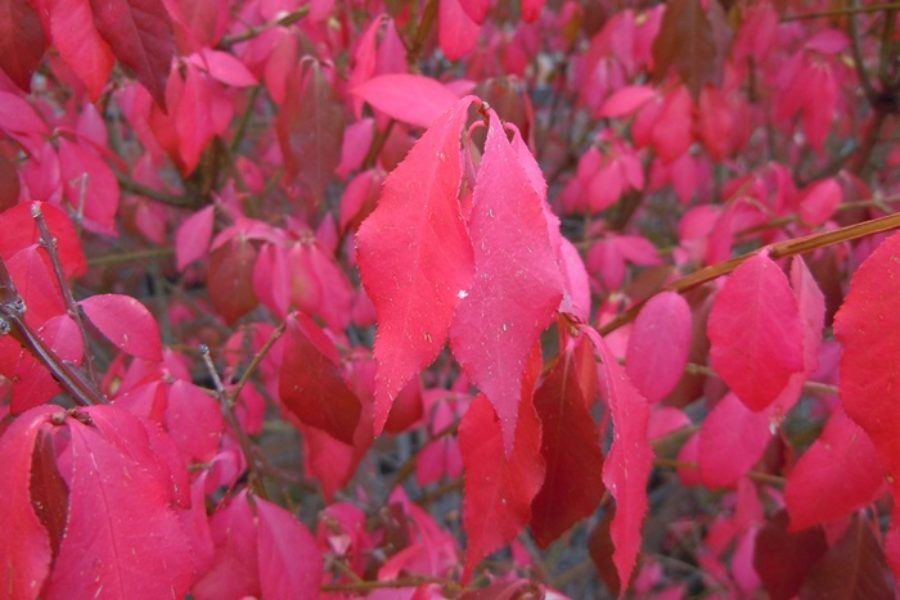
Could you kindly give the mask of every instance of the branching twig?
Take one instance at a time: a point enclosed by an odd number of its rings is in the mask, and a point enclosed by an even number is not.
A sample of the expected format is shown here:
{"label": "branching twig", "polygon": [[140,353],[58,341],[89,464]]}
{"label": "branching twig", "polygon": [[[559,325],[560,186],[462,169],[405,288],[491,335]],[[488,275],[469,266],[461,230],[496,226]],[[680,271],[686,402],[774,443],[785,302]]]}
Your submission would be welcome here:
{"label": "branching twig", "polygon": [[275,27],[281,26],[286,27],[299,21],[307,15],[310,9],[308,5],[290,12],[271,22],[266,23],[262,25],[251,27],[242,33],[223,37],[219,44],[219,48],[223,49],[227,49],[236,44],[250,40]]}
{"label": "branching twig", "polygon": [[37,225],[42,245],[48,253],[53,270],[60,287],[70,317],[74,320],[81,337],[84,351],[88,377],[93,386],[98,387],[98,379],[96,373],[92,354],[89,348],[89,338],[79,306],[75,302],[70,285],[65,276],[57,247],[57,240],[52,236],[39,203],[33,203],[31,207],[31,213]]}

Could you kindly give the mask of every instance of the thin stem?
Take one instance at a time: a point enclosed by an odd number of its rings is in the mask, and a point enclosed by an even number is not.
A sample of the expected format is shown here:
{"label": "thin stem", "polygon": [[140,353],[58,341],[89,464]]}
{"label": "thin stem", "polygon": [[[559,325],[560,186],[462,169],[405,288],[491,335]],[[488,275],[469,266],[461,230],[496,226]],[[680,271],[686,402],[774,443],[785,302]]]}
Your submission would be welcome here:
{"label": "thin stem", "polygon": [[887,3],[864,6],[856,6],[847,8],[788,15],[781,17],[781,22],[786,22],[811,19],[835,17],[878,12],[883,10],[900,9],[900,3]]}
{"label": "thin stem", "polygon": [[256,85],[251,88],[247,99],[247,105],[238,122],[234,136],[229,144],[229,154],[233,155],[236,154],[246,134],[253,111],[255,103],[261,89],[261,85]]}
{"label": "thin stem", "polygon": [[234,387],[230,396],[230,402],[233,407],[237,402],[243,388],[248,382],[264,358],[280,337],[284,334],[287,322],[283,321],[272,333],[260,349],[254,356],[249,364]]}
{"label": "thin stem", "polygon": [[225,419],[231,428],[240,447],[246,458],[250,474],[250,482],[256,494],[268,500],[257,460],[257,454],[251,441],[241,426],[220,376],[211,358],[209,349],[205,344],[200,346],[200,355],[214,384],[217,396],[220,402]]}
{"label": "thin stem", "polygon": [[[699,470],[698,463],[662,457],[658,457],[654,459],[654,465],[661,468],[680,469]],[[755,481],[781,487],[785,486],[786,478],[759,471],[754,470],[746,473],[747,477]]]}
{"label": "thin stem", "polygon": [[[849,19],[848,26],[851,42],[851,49],[856,70],[867,99],[872,107],[877,107],[877,93],[872,83],[868,73],[865,67],[861,41],[856,16],[857,12],[870,12],[861,10],[861,8],[856,0],[851,0],[853,5],[846,14],[851,15]],[[879,10],[884,9],[883,5]]]}
{"label": "thin stem", "polygon": [[219,44],[219,48],[223,49],[227,49],[236,44],[250,40],[275,27],[281,26],[286,27],[297,22],[306,16],[310,10],[309,6],[304,6],[285,15],[271,22],[266,23],[262,25],[251,27],[246,31],[235,35],[223,37]]}
{"label": "thin stem", "polygon": [[446,587],[451,587],[454,589],[461,589],[459,584],[449,580],[436,578],[422,577],[408,577],[382,581],[361,581],[338,584],[328,584],[322,585],[320,589],[327,592],[363,592],[381,589],[414,588],[426,584],[437,584]]}
{"label": "thin stem", "polygon": [[[774,259],[806,253],[840,243],[863,238],[900,227],[900,213],[895,213],[887,216],[847,226],[836,230],[814,234],[770,245],[769,255]],[[755,250],[732,259],[702,268],[663,287],[659,291],[672,291],[682,293],[732,272],[745,261],[760,251]],[[598,328],[600,335],[606,335],[632,321],[649,298],[632,306],[614,319]]]}
{"label": "thin stem", "polygon": [[91,257],[87,261],[89,266],[104,266],[139,261],[144,261],[148,259],[161,258],[166,258],[174,255],[175,251],[172,247],[160,247],[158,248],[153,248],[130,251],[116,254],[110,254]]}
{"label": "thin stem", "polygon": [[[837,395],[839,391],[838,387],[833,385],[812,381],[804,382],[803,389],[806,393],[817,394],[824,394]],[[685,368],[685,372],[694,375],[702,375],[710,377],[720,378],[717,372],[708,366],[695,363],[688,363]]]}
{"label": "thin stem", "polygon": [[57,247],[57,240],[52,236],[39,203],[33,203],[31,207],[32,216],[37,225],[42,245],[48,253],[56,278],[59,284],[70,316],[75,322],[82,340],[88,377],[93,386],[98,387],[98,379],[96,373],[92,354],[89,350],[89,339],[80,308],[76,303],[72,293],[71,287],[65,276]]}
{"label": "thin stem", "polygon": [[145,197],[172,206],[182,208],[196,208],[201,204],[193,198],[182,196],[174,196],[154,189],[137,182],[125,175],[117,172],[116,177],[121,189],[127,192]]}

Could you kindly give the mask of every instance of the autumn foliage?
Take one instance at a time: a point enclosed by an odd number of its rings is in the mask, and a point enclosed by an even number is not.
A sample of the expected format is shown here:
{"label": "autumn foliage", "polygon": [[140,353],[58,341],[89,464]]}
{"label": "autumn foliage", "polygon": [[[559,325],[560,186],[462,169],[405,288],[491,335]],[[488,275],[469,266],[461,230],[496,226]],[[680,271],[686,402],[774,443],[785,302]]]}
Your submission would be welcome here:
{"label": "autumn foliage", "polygon": [[900,283],[899,225],[900,4],[828,0],[627,2],[564,0],[0,0],[0,598],[534,598],[893,598],[900,564]]}

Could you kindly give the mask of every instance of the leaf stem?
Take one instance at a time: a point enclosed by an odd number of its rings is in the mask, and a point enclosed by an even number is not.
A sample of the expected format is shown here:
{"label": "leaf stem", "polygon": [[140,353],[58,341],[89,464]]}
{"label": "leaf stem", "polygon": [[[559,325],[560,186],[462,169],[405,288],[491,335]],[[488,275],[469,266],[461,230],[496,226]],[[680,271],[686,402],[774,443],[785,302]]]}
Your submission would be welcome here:
{"label": "leaf stem", "polygon": [[[800,237],[771,245],[769,254],[774,259],[806,253],[822,248],[892,230],[900,227],[900,212],[855,224],[835,230]],[[671,283],[660,288],[657,292],[668,291],[682,293],[732,272],[745,261],[760,251],[754,250],[732,259],[702,268]],[[609,322],[599,327],[598,332],[602,335],[606,335],[632,321],[649,298],[638,302]]]}

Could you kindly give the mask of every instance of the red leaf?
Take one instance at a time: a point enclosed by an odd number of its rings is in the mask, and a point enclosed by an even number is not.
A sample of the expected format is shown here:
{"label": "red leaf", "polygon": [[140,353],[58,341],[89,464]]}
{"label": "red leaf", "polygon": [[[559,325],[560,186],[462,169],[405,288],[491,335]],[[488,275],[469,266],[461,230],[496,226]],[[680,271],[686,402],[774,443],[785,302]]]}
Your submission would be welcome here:
{"label": "red leaf", "polygon": [[59,51],[61,57],[84,84],[88,91],[92,100],[97,101],[105,86],[114,63],[113,51],[100,35],[95,26],[89,0],[49,0],[42,4],[49,13],[49,25],[54,47]]}
{"label": "red leaf", "polygon": [[0,545],[0,587],[3,591],[3,597],[12,600],[37,598],[49,570],[51,558],[51,548],[47,530],[34,510],[30,490],[33,451],[36,438],[44,425],[49,425],[49,414],[63,411],[57,407],[42,406],[34,408],[22,415],[7,428],[0,440],[0,488],[3,492],[0,496]]}
{"label": "red leaf", "polygon": [[735,485],[762,456],[773,434],[769,427],[772,420],[772,409],[753,413],[732,392],[723,397],[703,422],[699,435],[699,455],[698,460],[701,479],[707,487],[726,487]]}
{"label": "red leaf", "polygon": [[6,261],[6,267],[18,291],[25,303],[26,309],[25,317],[27,324],[34,328],[39,328],[50,318],[64,313],[66,309],[60,286],[54,274],[52,265],[47,252],[37,245],[31,245],[16,253]]}
{"label": "red leaf", "polygon": [[377,208],[361,225],[357,235],[358,260],[362,281],[378,315],[378,328],[374,353],[378,364],[375,404],[375,433],[380,433],[394,398],[410,379],[435,359],[444,344],[459,297],[471,284],[473,264],[472,251],[457,199],[461,176],[459,141],[470,100],[463,100],[438,120],[416,144],[402,163],[388,176]]}
{"label": "red leaf", "polygon": [[158,105],[165,108],[165,98],[166,80],[169,73],[174,52],[174,40],[171,22],[162,0],[90,0],[97,29],[110,46],[120,62],[134,71],[137,78],[151,94]]}
{"label": "red leaf", "polygon": [[536,541],[543,549],[579,520],[592,514],[599,504],[605,490],[598,473],[602,473],[603,461],[599,434],[589,411],[581,389],[573,352],[568,350],[558,358],[556,365],[536,392],[534,401],[542,429],[541,452],[546,464],[546,476],[542,487],[532,503],[531,528]]}
{"label": "red leaf", "polygon": [[460,0],[462,7],[472,20],[481,25],[485,20],[490,9],[491,4],[491,0]]}
{"label": "red leaf", "polygon": [[581,329],[588,335],[600,356],[605,372],[606,397],[613,426],[613,442],[603,467],[603,480],[608,490],[616,501],[616,509],[610,530],[615,549],[613,558],[623,590],[627,588],[641,544],[641,527],[647,508],[647,497],[646,488],[653,461],[653,452],[647,439],[649,412],[648,404],[631,382],[604,340],[592,328],[585,326]]}
{"label": "red leaf", "polygon": [[394,119],[419,127],[432,127],[436,120],[457,103],[457,96],[437,80],[425,76],[409,74],[388,74],[374,77],[353,88],[351,92]]}
{"label": "red leaf", "polygon": [[344,381],[340,369],[340,358],[334,345],[321,329],[306,315],[296,313],[288,318],[285,338],[284,355],[279,378],[279,395],[286,406],[303,423],[325,431],[337,439],[351,445],[361,412],[360,401]]}
{"label": "red leaf", "polygon": [[200,53],[211,77],[227,85],[237,87],[249,87],[259,83],[256,78],[239,59],[225,52],[202,48]]}
{"label": "red leaf", "polygon": [[513,450],[507,458],[503,448],[501,425],[490,403],[484,395],[478,395],[464,416],[459,429],[459,441],[465,472],[463,524],[468,540],[463,578],[464,583],[470,580],[474,569],[483,558],[512,540],[530,520],[532,500],[540,489],[544,473],[540,452],[540,425],[530,402],[523,400],[521,413]]}
{"label": "red leaf", "polygon": [[636,320],[629,337],[626,358],[626,372],[633,383],[651,403],[660,401],[673,390],[683,375],[691,345],[692,329],[692,317],[690,308],[682,296],[673,292],[664,292],[653,297],[643,306]]}
{"label": "red leaf", "polygon": [[746,406],[754,411],[760,411],[769,406],[787,385],[791,375],[804,369],[803,330],[797,301],[783,272],[763,251],[746,261],[732,273],[716,297],[708,319],[707,332],[711,343],[710,356],[712,366]]}
{"label": "red leaf", "polygon": [[269,599],[313,598],[318,596],[323,574],[323,561],[315,539],[308,529],[286,510],[261,498],[255,498],[255,503],[258,522],[258,566],[262,597]]}
{"label": "red leaf", "polygon": [[176,263],[178,270],[182,271],[192,262],[200,258],[207,252],[212,234],[214,222],[214,206],[210,205],[192,215],[180,224],[176,232],[175,241]]}
{"label": "red leaf", "polygon": [[13,82],[25,91],[29,91],[32,75],[40,63],[46,46],[42,25],[37,12],[30,0],[0,0],[0,67]]}
{"label": "red leaf", "polygon": [[87,268],[86,261],[78,236],[70,219],[64,212],[54,205],[41,202],[37,203],[21,203],[0,214],[0,228],[4,232],[0,239],[0,257],[7,260],[20,250],[40,240],[40,234],[35,220],[32,214],[33,207],[37,206],[45,218],[49,230],[56,242],[64,273],[68,277],[76,277],[84,274]]}
{"label": "red leaf", "polygon": [[788,518],[786,512],[781,511],[766,524],[757,534],[754,555],[754,566],[772,600],[789,600],[796,595],[809,571],[827,551],[828,547],[825,536],[821,528],[808,529],[793,533],[788,532],[787,527]]}
{"label": "red leaf", "polygon": [[831,600],[851,600],[863,598],[870,600],[890,600],[895,598],[894,582],[887,564],[882,546],[866,520],[857,515],[852,520],[850,525],[840,539],[831,547],[826,555],[810,571],[800,591],[800,600],[826,599]]}
{"label": "red leaf", "polygon": [[791,530],[799,530],[816,524],[833,522],[874,501],[884,481],[883,472],[876,449],[866,433],[845,415],[839,406],[832,415],[822,433],[813,445],[805,452],[789,475],[785,489],[785,499],[790,517]]}
{"label": "red leaf", "polygon": [[495,407],[503,430],[504,450],[508,455],[512,449],[521,389],[527,358],[536,341],[552,319],[562,299],[562,280],[548,234],[548,227],[543,204],[516,155],[496,114],[492,110],[485,150],[476,180],[469,230],[475,251],[475,274],[471,288],[460,302],[450,333],[453,354],[474,384],[480,388]]}
{"label": "red leaf", "polygon": [[523,0],[521,4],[522,12],[522,19],[527,23],[533,23],[538,19],[543,8],[545,0]]}
{"label": "red leaf", "polygon": [[124,353],[150,361],[160,361],[162,357],[162,348],[158,326],[155,319],[146,307],[133,297],[117,294],[100,294],[82,300],[78,303],[93,325],[112,343]]}
{"label": "red leaf", "polygon": [[[135,460],[136,452],[126,454],[119,445],[94,428],[71,418],[67,420],[70,437],[68,450],[71,460],[70,503],[66,530],[46,592],[48,598],[75,597],[93,597],[102,593],[121,598],[146,598],[181,597],[187,592],[191,579],[191,564],[188,541],[175,514],[170,507],[171,491],[158,476],[154,465]],[[117,418],[115,413],[126,414],[114,407],[105,406],[85,410],[87,415],[100,408],[106,416]],[[140,441],[131,438],[128,443],[135,444]]]}
{"label": "red leaf", "polygon": [[[174,112],[174,122],[178,140],[178,147],[185,174],[189,174],[195,170],[206,147],[219,131],[219,122],[229,122],[231,117],[231,104],[223,99],[219,93],[221,86],[210,79],[208,75],[189,63],[185,68],[186,75],[180,89],[176,105],[168,108]],[[176,103],[170,96],[171,103]]]}
{"label": "red leaf", "polygon": [[892,488],[895,501],[900,500],[900,437],[896,434],[900,426],[900,388],[896,384],[896,370],[884,366],[897,364],[900,359],[900,337],[892,334],[900,325],[900,265],[897,258],[900,253],[900,234],[895,234],[882,242],[862,264],[853,276],[847,296],[834,321],[835,336],[843,347],[840,363],[840,397],[846,414],[866,431],[877,449]]}

